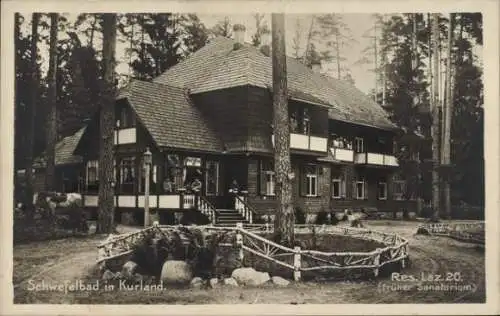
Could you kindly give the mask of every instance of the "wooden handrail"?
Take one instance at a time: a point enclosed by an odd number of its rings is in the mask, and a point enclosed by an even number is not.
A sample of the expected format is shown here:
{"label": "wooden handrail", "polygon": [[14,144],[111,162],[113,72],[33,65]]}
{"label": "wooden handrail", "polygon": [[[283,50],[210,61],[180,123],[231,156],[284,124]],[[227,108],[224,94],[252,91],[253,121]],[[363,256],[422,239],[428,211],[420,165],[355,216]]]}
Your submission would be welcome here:
{"label": "wooden handrail", "polygon": [[202,209],[200,208],[202,207],[201,204],[204,203],[207,207],[208,205],[209,212],[208,216],[212,224],[215,224],[216,222],[217,210],[215,206],[205,197],[200,195],[198,195],[199,202],[198,205],[198,210],[204,213]]}
{"label": "wooden handrail", "polygon": [[[240,196],[236,195],[235,197],[244,207],[245,208],[244,213],[243,215],[245,219],[249,221],[250,224],[254,223],[253,222],[253,214],[255,214],[255,211],[251,205],[245,201],[245,199]],[[247,214],[248,212],[248,216]]]}

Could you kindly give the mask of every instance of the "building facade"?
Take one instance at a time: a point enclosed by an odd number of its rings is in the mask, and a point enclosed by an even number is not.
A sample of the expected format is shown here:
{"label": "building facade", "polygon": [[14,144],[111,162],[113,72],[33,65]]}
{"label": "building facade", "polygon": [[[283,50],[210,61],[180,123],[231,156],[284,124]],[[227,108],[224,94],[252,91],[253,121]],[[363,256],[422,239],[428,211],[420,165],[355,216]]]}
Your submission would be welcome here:
{"label": "building facade", "polygon": [[[159,214],[161,222],[171,222],[176,214],[197,214],[208,222],[221,223],[240,221],[254,222],[272,219],[276,208],[273,148],[271,61],[267,49],[260,49],[225,38],[216,38],[204,47],[151,82],[133,81],[118,94],[116,104],[115,157],[114,186],[117,217],[126,222],[140,222],[143,216],[145,181],[143,158],[146,148],[152,152],[153,161],[150,170],[150,209]],[[398,178],[399,164],[395,154],[395,139],[399,130],[390,121],[387,114],[380,106],[350,84],[319,74],[290,58],[287,60],[289,95],[290,141],[294,204],[312,219],[318,212],[342,212],[346,209],[379,212],[416,211],[416,201],[405,194],[406,180]],[[73,154],[82,158],[82,190],[85,207],[96,208],[98,204],[98,148],[99,122],[97,114],[85,128]]]}

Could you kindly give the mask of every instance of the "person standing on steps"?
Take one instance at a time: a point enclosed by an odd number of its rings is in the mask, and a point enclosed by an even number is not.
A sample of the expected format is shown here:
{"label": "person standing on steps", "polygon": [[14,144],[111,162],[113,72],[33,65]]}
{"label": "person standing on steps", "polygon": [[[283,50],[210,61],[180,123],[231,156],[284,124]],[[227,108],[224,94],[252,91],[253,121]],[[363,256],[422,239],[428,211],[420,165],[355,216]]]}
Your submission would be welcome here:
{"label": "person standing on steps", "polygon": [[236,179],[233,179],[229,189],[230,196],[231,198],[228,204],[228,207],[232,209],[236,208],[235,207],[236,198],[238,195],[240,191],[238,181],[237,183]]}

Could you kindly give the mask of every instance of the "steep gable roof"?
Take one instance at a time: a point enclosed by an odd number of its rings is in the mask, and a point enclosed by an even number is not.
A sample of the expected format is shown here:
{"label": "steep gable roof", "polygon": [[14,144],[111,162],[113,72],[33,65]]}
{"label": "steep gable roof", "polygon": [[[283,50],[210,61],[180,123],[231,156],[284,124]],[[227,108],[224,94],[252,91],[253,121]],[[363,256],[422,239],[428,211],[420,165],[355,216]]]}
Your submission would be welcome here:
{"label": "steep gable roof", "polygon": [[[245,85],[250,85],[268,89],[272,84],[272,62],[270,57],[264,55],[256,48],[250,44],[246,44],[238,49],[234,49],[234,40],[220,37],[214,39],[209,43],[184,61],[171,68],[154,80],[154,82],[166,84],[189,89],[192,94],[199,93]],[[317,74],[293,58],[287,56],[287,75],[290,98],[296,98],[329,106],[329,118],[338,120],[385,129],[394,129],[395,125],[390,120],[386,111],[378,104],[351,84],[325,75]]]}
{"label": "steep gable roof", "polygon": [[208,125],[207,120],[203,118],[201,112],[190,101],[183,88],[163,84],[134,80],[124,89],[122,89],[118,95],[118,99],[126,98],[141,122],[151,135],[158,146],[165,147],[174,147],[189,150],[195,150],[215,152],[220,152],[224,149],[222,143],[213,129]]}
{"label": "steep gable roof", "polygon": [[[83,161],[81,156],[73,154],[80,140],[86,129],[86,127],[83,127],[74,134],[69,136],[65,137],[56,144],[55,149],[55,166],[74,164],[80,163]],[[46,158],[44,154],[34,160],[34,168],[41,168],[46,166]]]}

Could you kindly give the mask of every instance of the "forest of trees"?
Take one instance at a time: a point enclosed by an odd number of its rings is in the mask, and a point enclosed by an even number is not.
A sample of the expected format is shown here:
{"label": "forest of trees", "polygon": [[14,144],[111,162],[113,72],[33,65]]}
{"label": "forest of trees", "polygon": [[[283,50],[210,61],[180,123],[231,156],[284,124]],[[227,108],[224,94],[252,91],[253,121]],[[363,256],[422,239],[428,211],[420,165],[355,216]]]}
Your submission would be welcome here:
{"label": "forest of trees", "polygon": [[[117,14],[113,23],[106,19],[106,14],[81,14],[71,20],[64,14],[36,14],[29,15],[15,14],[15,170],[33,164],[33,158],[44,152],[53,161],[53,147],[56,140],[74,133],[109,99],[109,93],[132,78],[151,80],[202,47],[214,36],[232,37],[232,25],[229,16],[208,29],[196,14],[153,13]],[[482,45],[482,14],[466,13],[454,13],[451,32],[449,16],[441,15],[439,21],[440,39],[439,51],[433,52],[431,45],[431,20],[428,14],[374,15],[374,24],[366,33],[373,44],[366,48],[359,64],[371,63],[376,76],[373,93],[377,101],[389,110],[394,121],[408,131],[415,131],[429,137],[430,115],[428,110],[433,91],[430,71],[432,54],[438,53],[442,76],[439,88],[439,102],[452,101],[451,129],[451,168],[450,177],[453,204],[464,202],[476,205],[484,205],[483,120],[483,95],[482,68],[473,48]],[[312,15],[309,25],[303,25],[297,20],[296,34],[288,33],[286,39],[294,48],[288,54],[309,66],[315,61],[323,61],[333,66],[325,72],[330,76],[350,81],[354,84],[347,61],[345,48],[355,42],[350,30],[340,14]],[[125,63],[129,65],[129,74],[111,74],[106,70],[104,53],[115,50],[102,44],[105,37],[114,38],[127,46]],[[404,152],[399,157],[407,174],[415,174],[415,189],[420,190],[427,201],[431,198],[430,167],[424,163],[417,172],[404,164]],[[256,31],[251,37],[253,45],[259,46],[261,34],[270,30],[261,13],[254,16]],[[40,50],[49,46],[48,72],[42,71],[44,61]],[[422,160],[430,159],[430,142],[422,147]],[[116,36],[106,33],[106,28],[114,27]],[[28,186],[30,186],[31,168],[27,168]],[[452,34],[451,49],[447,50],[449,34]],[[49,178],[45,186],[50,189],[54,182]],[[446,71],[450,71],[449,82],[444,81]],[[105,83],[113,79],[113,90]],[[447,64],[448,52],[452,53]]]}

